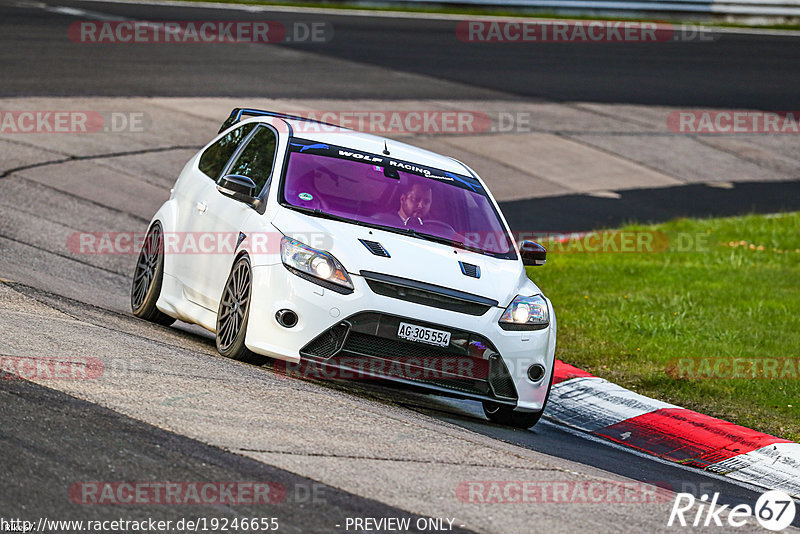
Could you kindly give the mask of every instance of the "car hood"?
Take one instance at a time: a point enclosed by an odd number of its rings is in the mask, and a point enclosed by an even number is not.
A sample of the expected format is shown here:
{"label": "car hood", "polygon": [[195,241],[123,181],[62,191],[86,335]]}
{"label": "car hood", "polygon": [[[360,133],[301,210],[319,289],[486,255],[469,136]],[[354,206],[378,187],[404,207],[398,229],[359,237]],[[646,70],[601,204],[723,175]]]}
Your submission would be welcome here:
{"label": "car hood", "polygon": [[[279,211],[271,222],[280,232],[310,246],[330,252],[337,258],[351,275],[359,276],[364,271],[384,274],[436,285],[476,295],[497,301],[499,307],[506,307],[517,294],[533,295],[541,291],[528,279],[520,260],[500,259],[409,236],[400,235],[392,232],[312,216],[283,208]],[[379,243],[391,257],[378,256],[372,253],[359,239]],[[464,275],[458,261],[478,266],[480,270],[480,278]]]}

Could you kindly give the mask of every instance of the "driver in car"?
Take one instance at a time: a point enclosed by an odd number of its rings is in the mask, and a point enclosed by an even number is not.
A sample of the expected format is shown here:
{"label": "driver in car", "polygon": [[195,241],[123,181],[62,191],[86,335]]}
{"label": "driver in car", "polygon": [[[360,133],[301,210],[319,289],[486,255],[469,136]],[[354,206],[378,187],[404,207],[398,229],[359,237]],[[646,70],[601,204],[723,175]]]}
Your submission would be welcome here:
{"label": "driver in car", "polygon": [[423,219],[427,216],[430,210],[432,202],[432,191],[431,186],[417,181],[400,196],[400,205],[397,214],[404,226],[424,225]]}

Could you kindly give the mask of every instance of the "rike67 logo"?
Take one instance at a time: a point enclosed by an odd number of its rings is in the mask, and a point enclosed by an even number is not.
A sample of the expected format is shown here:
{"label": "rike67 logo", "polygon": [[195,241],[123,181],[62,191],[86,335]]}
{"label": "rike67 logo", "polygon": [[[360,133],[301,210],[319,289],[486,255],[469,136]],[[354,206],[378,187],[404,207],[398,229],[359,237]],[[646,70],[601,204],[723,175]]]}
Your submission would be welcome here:
{"label": "rike67 logo", "polygon": [[719,493],[715,493],[709,502],[707,494],[702,495],[699,500],[689,493],[677,493],[667,525],[671,527],[674,523],[681,526],[706,527],[712,526],[727,527],[740,527],[748,524],[749,517],[754,516],[763,528],[773,531],[779,531],[788,527],[795,518],[796,508],[794,500],[787,494],[778,490],[771,490],[761,495],[755,504],[754,508],[747,504],[739,504],[729,509],[729,505],[718,505]]}

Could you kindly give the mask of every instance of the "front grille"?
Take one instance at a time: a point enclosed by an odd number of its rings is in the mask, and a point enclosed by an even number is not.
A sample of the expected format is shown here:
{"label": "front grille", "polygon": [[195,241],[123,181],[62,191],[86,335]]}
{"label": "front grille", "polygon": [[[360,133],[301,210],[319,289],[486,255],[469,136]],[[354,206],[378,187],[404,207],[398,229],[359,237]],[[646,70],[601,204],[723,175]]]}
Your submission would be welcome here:
{"label": "front grille", "polygon": [[489,306],[457,300],[433,293],[372,280],[366,280],[370,288],[376,294],[410,302],[436,308],[459,312],[475,316],[480,316],[487,312],[490,308]]}
{"label": "front grille", "polygon": [[381,275],[377,273],[361,272],[370,288],[376,294],[422,305],[477,316],[485,314],[497,302],[490,299],[418,282],[403,279],[387,275]]}
{"label": "front grille", "polygon": [[[326,365],[354,370],[359,377],[372,376],[410,381],[424,387],[428,386],[458,394],[490,400],[516,401],[517,396],[513,381],[505,365],[491,343],[484,337],[473,333],[425,323],[420,321],[374,312],[365,312],[351,317],[329,329],[306,345],[299,353],[304,357],[322,362]],[[451,332],[451,340],[448,347],[440,347],[398,339],[396,335],[400,322],[407,322]]]}

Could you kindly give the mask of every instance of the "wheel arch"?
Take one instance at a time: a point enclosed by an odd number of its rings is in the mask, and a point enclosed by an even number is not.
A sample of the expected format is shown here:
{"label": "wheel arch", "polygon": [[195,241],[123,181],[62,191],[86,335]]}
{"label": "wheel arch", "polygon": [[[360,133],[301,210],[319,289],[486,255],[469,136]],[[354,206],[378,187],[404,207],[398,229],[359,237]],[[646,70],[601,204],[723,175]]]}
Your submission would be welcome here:
{"label": "wheel arch", "polygon": [[[177,201],[172,198],[164,203],[154,215],[151,220],[148,226],[148,231],[157,221],[160,225],[165,236],[169,233],[177,231]],[[164,253],[164,273],[172,275],[175,271],[174,266],[174,258],[172,254]]]}

